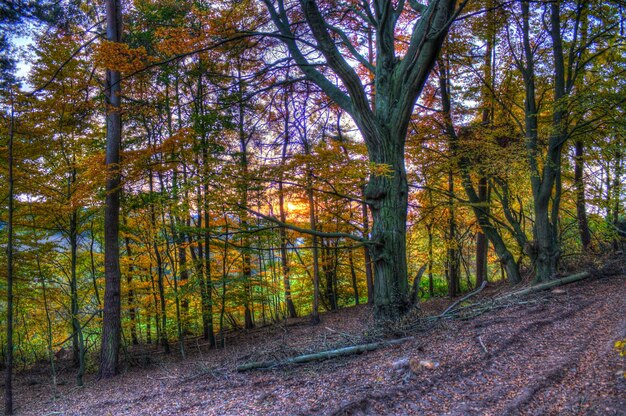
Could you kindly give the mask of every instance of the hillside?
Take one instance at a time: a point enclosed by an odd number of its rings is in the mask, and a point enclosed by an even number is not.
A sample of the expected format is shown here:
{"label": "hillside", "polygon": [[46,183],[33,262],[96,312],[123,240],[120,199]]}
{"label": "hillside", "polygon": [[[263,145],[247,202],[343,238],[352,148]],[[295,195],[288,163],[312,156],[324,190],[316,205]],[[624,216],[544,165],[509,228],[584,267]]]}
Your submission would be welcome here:
{"label": "hillside", "polygon": [[[230,335],[225,350],[205,351],[201,345],[186,359],[163,359],[155,353],[150,354],[153,365],[131,368],[115,379],[100,381],[90,378],[85,388],[74,388],[70,374],[65,374],[66,384],[59,387],[59,397],[53,399],[46,374],[21,374],[17,379],[18,415],[60,414],[67,415],[166,415],[219,414],[334,415],[380,414],[459,415],[510,414],[539,415],[554,414],[623,415],[626,408],[626,378],[619,374],[626,366],[612,346],[616,340],[626,337],[625,275],[584,281],[565,286],[561,290],[532,295],[510,307],[487,313],[473,319],[448,321],[426,332],[412,334],[414,338],[406,343],[358,355],[302,365],[241,373],[234,371],[237,364],[261,358],[279,358],[350,343],[360,337],[371,322],[368,306],[362,306],[323,316],[322,324],[312,327],[303,318],[281,325]],[[414,372],[393,370],[393,362],[412,357],[437,361],[440,365],[436,369]],[[441,310],[447,301],[440,300],[424,304],[425,314]]]}

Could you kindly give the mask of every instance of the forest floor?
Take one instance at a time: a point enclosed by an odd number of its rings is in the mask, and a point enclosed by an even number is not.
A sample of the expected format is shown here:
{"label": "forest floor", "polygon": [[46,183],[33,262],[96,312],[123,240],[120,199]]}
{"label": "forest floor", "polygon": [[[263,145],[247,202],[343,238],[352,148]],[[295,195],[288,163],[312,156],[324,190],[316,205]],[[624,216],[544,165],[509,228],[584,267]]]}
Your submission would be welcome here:
{"label": "forest floor", "polygon": [[[626,415],[626,379],[623,375],[626,363],[612,347],[616,340],[626,338],[626,276],[622,275],[583,281],[525,297],[524,301],[468,320],[447,320],[428,330],[413,333],[414,338],[401,344],[361,354],[262,371],[236,372],[236,366],[245,362],[287,357],[356,343],[372,327],[371,309],[365,305],[322,315],[322,323],[312,327],[305,318],[290,320],[283,324],[229,334],[225,349],[208,351],[197,341],[188,345],[189,353],[187,359],[165,358],[154,352],[149,366],[127,368],[118,378],[97,381],[93,375],[87,377],[85,386],[79,389],[73,385],[73,371],[61,374],[64,384],[58,387],[57,398],[53,397],[49,376],[34,370],[17,375],[15,398],[18,415],[359,415]],[[440,364],[437,368],[411,372],[394,370],[393,363],[406,358],[434,360]],[[444,310],[450,299],[437,299],[422,304],[423,314],[434,314]],[[491,296],[505,287],[489,287],[482,296]]]}

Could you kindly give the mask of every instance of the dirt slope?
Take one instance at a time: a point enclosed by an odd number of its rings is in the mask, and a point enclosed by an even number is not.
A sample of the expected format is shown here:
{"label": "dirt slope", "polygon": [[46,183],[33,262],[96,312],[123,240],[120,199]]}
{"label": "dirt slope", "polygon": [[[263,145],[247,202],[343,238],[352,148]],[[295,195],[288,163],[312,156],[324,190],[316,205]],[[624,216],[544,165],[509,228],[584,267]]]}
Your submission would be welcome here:
{"label": "dirt slope", "polygon": [[[402,345],[355,356],[267,371],[235,373],[236,364],[254,359],[287,356],[348,342],[367,328],[370,310],[366,307],[352,308],[336,314],[326,314],[321,325],[311,328],[303,320],[291,322],[288,326],[265,328],[231,337],[225,350],[205,352],[201,349],[186,360],[163,362],[150,368],[129,370],[114,380],[98,381],[90,379],[86,387],[78,389],[69,384],[60,387],[61,396],[53,400],[48,382],[25,375],[19,377],[16,398],[18,415],[58,414],[69,415],[322,415],[412,415],[626,415],[626,378],[617,374],[626,364],[613,349],[614,340],[626,337],[626,276],[616,276],[597,280],[589,280],[563,287],[565,293],[545,293],[528,298],[529,302],[489,313],[468,321],[448,322]],[[390,363],[408,356],[439,361],[440,367],[415,374],[394,371]],[[445,300],[425,306],[432,309],[440,308]]]}

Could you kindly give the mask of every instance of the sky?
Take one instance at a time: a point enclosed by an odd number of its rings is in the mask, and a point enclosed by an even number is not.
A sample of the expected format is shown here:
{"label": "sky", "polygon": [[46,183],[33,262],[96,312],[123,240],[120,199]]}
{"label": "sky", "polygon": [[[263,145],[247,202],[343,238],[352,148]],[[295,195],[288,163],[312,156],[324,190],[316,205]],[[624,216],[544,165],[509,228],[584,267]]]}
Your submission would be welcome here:
{"label": "sky", "polygon": [[20,55],[17,60],[17,70],[16,74],[21,80],[26,80],[28,73],[30,69],[30,63],[26,61],[22,55],[21,57],[21,52],[26,49],[26,47],[32,44],[32,38],[29,36],[19,36],[19,35],[12,38],[12,42],[14,46],[21,50]]}

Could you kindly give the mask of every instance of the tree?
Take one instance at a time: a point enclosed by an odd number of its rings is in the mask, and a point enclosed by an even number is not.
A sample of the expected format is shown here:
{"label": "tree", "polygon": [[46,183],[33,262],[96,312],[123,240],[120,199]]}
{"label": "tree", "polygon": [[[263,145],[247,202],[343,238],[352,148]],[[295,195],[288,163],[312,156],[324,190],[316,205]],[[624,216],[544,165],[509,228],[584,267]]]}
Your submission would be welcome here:
{"label": "tree", "polygon": [[[290,130],[290,124],[291,114],[289,106],[291,87],[290,84],[283,92],[283,117],[284,121],[283,134],[283,142],[281,148],[280,168],[278,182],[278,198],[280,221],[286,223],[284,179],[285,174],[284,169],[286,163],[288,147],[291,139]],[[285,302],[288,313],[291,318],[296,318],[297,314],[292,296],[290,278],[290,269],[287,251],[287,231],[284,226],[280,228],[280,247],[281,265],[283,277],[283,283],[285,295]],[[286,82],[289,83],[289,73],[286,77]]]}
{"label": "tree", "polygon": [[13,300],[14,272],[14,247],[13,243],[14,237],[14,204],[15,200],[14,185],[14,159],[15,113],[13,85],[8,85],[9,91],[9,121],[7,150],[8,154],[8,173],[7,178],[8,182],[7,213],[8,218],[7,225],[7,300],[6,358],[5,381],[5,414],[9,415],[13,414],[13,393],[12,389],[13,367],[13,331],[14,323],[13,314],[14,304]]}
{"label": "tree", "polygon": [[8,185],[7,208],[7,246],[6,250],[7,260],[7,292],[6,297],[7,311],[6,342],[5,395],[5,402],[4,413],[8,415],[13,415],[13,392],[12,388],[13,372],[13,343],[14,321],[13,314],[14,304],[13,300],[14,272],[14,248],[13,244],[14,236],[14,205],[15,201],[14,184],[14,149],[15,127],[15,92],[17,81],[13,73],[15,69],[15,62],[9,55],[11,47],[6,36],[3,33],[0,37],[0,92],[7,97],[7,105],[3,106],[7,113],[6,121],[8,122],[7,141],[7,160],[8,168],[7,179]]}
{"label": "tree", "polygon": [[[353,9],[333,10],[337,5],[313,0],[300,0],[298,9],[303,14],[305,25],[297,24],[291,3],[287,5],[282,1],[263,0],[278,31],[275,35],[284,42],[297,65],[305,76],[319,87],[339,106],[350,115],[359,129],[367,146],[370,162],[377,165],[386,165],[390,170],[391,174],[371,175],[365,194],[373,218],[371,251],[375,272],[375,304],[377,317],[381,319],[396,319],[409,307],[406,253],[406,223],[408,203],[408,191],[404,154],[407,131],[415,103],[429,75],[454,16],[456,0],[435,0],[426,6],[409,0],[410,7],[402,0],[395,6],[392,2],[380,0],[361,3]],[[335,19],[345,15],[360,28],[372,27],[375,39],[375,64],[368,62]],[[396,38],[396,25],[400,19],[415,20],[410,33],[410,42],[401,58],[396,52],[402,48]],[[361,77],[349,63],[357,62],[368,70],[373,82],[373,93],[369,95]],[[316,69],[320,61],[341,81],[341,87],[332,82],[330,75]],[[314,50],[308,47],[314,41]],[[307,42],[297,41],[306,38]]]}
{"label": "tree", "polygon": [[[120,199],[120,152],[122,131],[121,108],[121,76],[119,70],[107,68],[105,89],[106,99],[106,130],[107,134],[106,157],[107,178],[106,185],[105,218],[105,286],[102,337],[99,375],[103,378],[110,378],[118,373],[118,358],[121,334],[121,276],[119,258],[119,221]],[[122,33],[122,17],[121,0],[106,0],[106,11],[107,40],[115,44],[121,43]]]}

